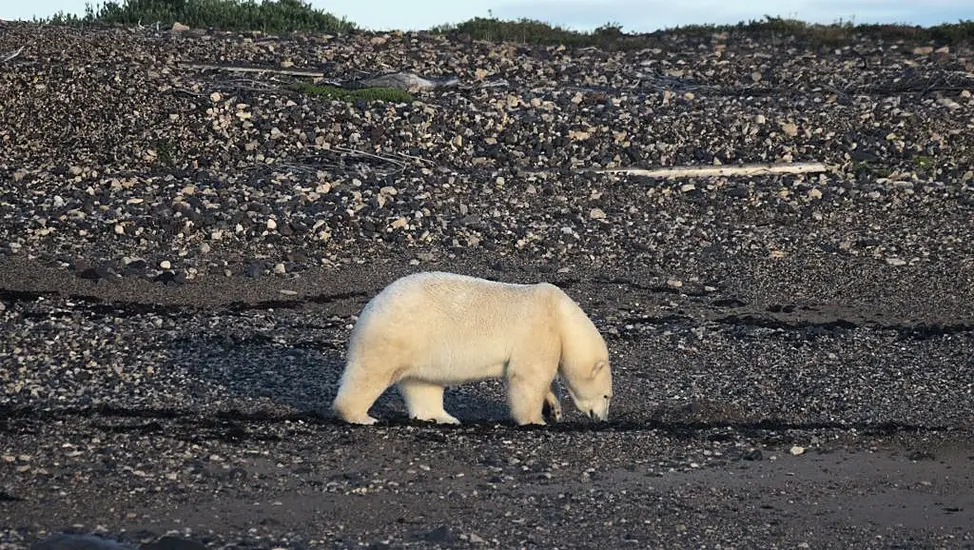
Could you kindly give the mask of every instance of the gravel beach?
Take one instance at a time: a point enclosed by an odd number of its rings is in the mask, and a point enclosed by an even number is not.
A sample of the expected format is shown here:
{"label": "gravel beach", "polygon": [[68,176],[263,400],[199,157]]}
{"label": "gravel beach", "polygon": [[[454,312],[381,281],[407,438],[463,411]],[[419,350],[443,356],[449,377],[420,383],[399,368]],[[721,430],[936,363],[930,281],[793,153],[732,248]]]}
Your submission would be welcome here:
{"label": "gravel beach", "polygon": [[[837,47],[741,36],[660,34],[656,44],[625,51],[490,43],[427,33],[366,33],[326,36],[55,26],[0,21],[0,55],[25,48],[0,69],[0,549],[411,548],[974,548],[974,50],[868,39]],[[400,396],[390,390],[372,410],[383,422],[370,429],[339,424],[328,413],[355,315],[391,280],[420,270],[445,270],[512,282],[549,281],[565,289],[590,315],[610,345],[615,385],[610,422],[593,424],[564,399],[564,421],[542,428],[517,428],[507,419],[502,382],[486,381],[447,390],[445,407],[464,424],[442,428],[408,421]],[[434,82],[404,103],[331,100],[288,87],[314,73],[341,84],[401,70]],[[816,172],[659,178],[617,170],[823,162]]]}

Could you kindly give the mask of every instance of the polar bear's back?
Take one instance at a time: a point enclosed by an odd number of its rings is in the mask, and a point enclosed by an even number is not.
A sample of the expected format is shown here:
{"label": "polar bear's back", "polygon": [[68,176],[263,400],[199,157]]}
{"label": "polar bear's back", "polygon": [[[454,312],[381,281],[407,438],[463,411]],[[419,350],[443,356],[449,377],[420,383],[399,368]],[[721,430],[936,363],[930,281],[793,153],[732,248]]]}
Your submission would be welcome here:
{"label": "polar bear's back", "polygon": [[495,329],[501,326],[546,316],[550,305],[548,284],[526,285],[496,282],[463,275],[440,272],[422,272],[403,277],[393,282],[368,303],[361,316],[386,332],[391,324],[407,323],[417,330],[425,328],[439,332],[461,333],[466,330],[480,332],[487,328]]}

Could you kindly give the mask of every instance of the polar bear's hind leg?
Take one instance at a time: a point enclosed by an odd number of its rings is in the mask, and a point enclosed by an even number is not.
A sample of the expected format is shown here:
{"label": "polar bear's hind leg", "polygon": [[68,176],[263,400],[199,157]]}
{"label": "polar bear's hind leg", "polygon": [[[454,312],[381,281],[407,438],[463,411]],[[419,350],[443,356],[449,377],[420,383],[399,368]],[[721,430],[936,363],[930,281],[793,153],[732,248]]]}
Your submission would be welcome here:
{"label": "polar bear's hind leg", "polygon": [[410,418],[426,421],[434,421],[440,424],[460,424],[460,421],[445,411],[443,404],[444,386],[415,379],[407,378],[398,382],[397,386],[400,393],[406,403]]}
{"label": "polar bear's hind leg", "polygon": [[332,405],[332,410],[346,422],[354,424],[371,425],[376,423],[377,419],[369,415],[368,411],[381,394],[389,387],[391,381],[380,373],[373,373],[359,364],[351,364],[346,367],[346,371],[342,377],[340,386]]}

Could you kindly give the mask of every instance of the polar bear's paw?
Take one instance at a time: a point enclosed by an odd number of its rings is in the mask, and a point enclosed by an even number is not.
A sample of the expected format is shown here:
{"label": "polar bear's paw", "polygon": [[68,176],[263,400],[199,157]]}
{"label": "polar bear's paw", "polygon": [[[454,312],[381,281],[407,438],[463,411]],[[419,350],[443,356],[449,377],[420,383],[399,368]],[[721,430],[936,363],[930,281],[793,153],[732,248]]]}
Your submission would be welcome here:
{"label": "polar bear's paw", "polygon": [[367,415],[363,416],[344,417],[343,420],[349,424],[364,425],[374,425],[379,421],[374,417]]}
{"label": "polar bear's paw", "polygon": [[434,422],[438,424],[460,425],[460,421],[445,411],[433,414],[427,414],[415,416],[412,417],[413,419],[428,422]]}

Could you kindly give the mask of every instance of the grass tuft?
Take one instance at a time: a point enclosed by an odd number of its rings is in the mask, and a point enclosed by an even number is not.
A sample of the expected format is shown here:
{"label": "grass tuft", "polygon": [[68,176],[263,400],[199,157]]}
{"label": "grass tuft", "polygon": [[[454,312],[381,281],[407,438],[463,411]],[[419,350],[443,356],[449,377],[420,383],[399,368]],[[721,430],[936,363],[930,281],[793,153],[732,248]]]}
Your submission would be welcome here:
{"label": "grass tuft", "polygon": [[396,103],[410,103],[415,100],[409,92],[396,88],[366,88],[349,90],[332,86],[317,85],[301,82],[289,84],[286,88],[311,96],[350,102],[361,100],[368,102],[378,101]]}

